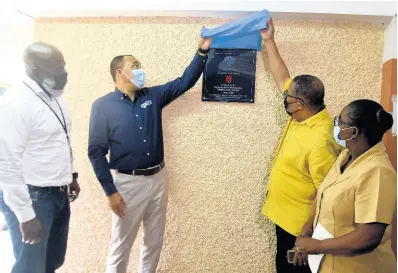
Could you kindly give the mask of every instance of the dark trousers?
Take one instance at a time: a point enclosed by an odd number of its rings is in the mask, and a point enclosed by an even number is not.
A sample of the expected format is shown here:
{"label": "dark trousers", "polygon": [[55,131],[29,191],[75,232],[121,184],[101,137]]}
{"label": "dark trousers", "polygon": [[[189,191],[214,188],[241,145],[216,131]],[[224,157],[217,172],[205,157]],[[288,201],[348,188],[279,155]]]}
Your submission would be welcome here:
{"label": "dark trousers", "polygon": [[0,190],[0,210],[4,213],[11,238],[15,260],[11,273],[54,273],[56,269],[60,268],[64,262],[66,252],[69,227],[70,211],[70,207],[67,189],[61,191],[58,189],[29,189],[31,198],[33,203],[33,207],[37,218],[41,224],[43,229],[43,239],[39,243],[32,245],[23,243],[18,221],[15,215],[4,202],[2,193]]}
{"label": "dark trousers", "polygon": [[287,258],[287,251],[293,249],[295,245],[296,237],[287,232],[281,228],[277,224],[276,226],[277,249],[276,260],[276,265],[277,273],[311,273],[309,266],[298,266],[300,265],[294,266],[293,264],[289,264]]}

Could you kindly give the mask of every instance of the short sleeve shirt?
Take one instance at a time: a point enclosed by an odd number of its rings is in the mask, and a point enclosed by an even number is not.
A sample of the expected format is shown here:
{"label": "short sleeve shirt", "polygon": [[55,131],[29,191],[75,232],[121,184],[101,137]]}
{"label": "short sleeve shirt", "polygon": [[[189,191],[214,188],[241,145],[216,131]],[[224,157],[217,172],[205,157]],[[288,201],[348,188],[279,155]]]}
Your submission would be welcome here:
{"label": "short sleeve shirt", "polygon": [[380,142],[358,158],[341,174],[341,166],[347,162],[349,154],[348,150],[343,151],[320,186],[317,195],[317,211],[314,223],[314,228],[319,221],[335,238],[343,236],[354,231],[356,224],[364,224],[377,222],[387,224],[387,228],[380,244],[375,250],[369,253],[350,257],[335,255],[325,255],[319,271],[321,273],[391,273],[397,270],[395,257],[391,249],[391,222],[396,205],[397,177],[386,152],[384,144]]}
{"label": "short sleeve shirt", "polygon": [[[295,120],[290,118],[284,131],[277,149],[269,179],[265,203],[262,212],[273,222],[287,232],[295,236],[299,235],[303,226],[308,220],[310,216],[312,203],[316,195],[317,189],[324,179],[329,170],[334,163],[341,151],[341,146],[337,144],[333,136],[333,121],[326,109],[324,109],[306,120],[299,123]],[[286,83],[285,88],[287,89],[291,82],[290,78]]]}

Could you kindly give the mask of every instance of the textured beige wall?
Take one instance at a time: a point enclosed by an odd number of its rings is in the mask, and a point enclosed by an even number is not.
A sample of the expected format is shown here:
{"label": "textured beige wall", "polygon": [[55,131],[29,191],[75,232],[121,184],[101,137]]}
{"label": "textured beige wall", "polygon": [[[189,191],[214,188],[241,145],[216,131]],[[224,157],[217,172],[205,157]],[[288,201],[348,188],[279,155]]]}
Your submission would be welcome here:
{"label": "textured beige wall", "polygon": [[[231,273],[274,272],[274,253],[275,247],[274,228],[260,213],[265,185],[279,137],[287,119],[282,106],[282,96],[278,93],[264,57],[264,52],[260,52],[257,59],[256,104],[201,103],[201,80],[191,90],[165,109],[163,114],[166,158],[170,173],[170,197],[165,242],[158,272],[225,272]],[[70,77],[66,92],[73,120],[73,146],[75,151],[82,189],[81,197],[72,205],[73,215],[71,222],[69,247],[66,264],[60,272],[103,272],[111,231],[111,220],[105,196],[93,173],[87,155],[89,112],[92,102],[97,98],[113,90],[112,80],[109,74],[109,63],[116,54],[132,54],[140,59],[148,75],[149,85],[160,84],[179,76],[190,61],[195,51],[200,28],[204,25],[211,27],[227,21],[211,19],[176,18],[96,18],[86,19],[38,20],[35,27],[35,39],[54,44],[61,49],[65,56]],[[353,99],[362,98],[379,99],[383,43],[383,27],[378,25],[295,21],[297,22],[276,22],[277,32],[276,37],[280,51],[293,75],[308,73],[319,76],[326,85],[326,101],[332,116],[336,115],[343,106]],[[139,246],[142,240],[140,234],[131,255],[129,272],[136,272]]]}

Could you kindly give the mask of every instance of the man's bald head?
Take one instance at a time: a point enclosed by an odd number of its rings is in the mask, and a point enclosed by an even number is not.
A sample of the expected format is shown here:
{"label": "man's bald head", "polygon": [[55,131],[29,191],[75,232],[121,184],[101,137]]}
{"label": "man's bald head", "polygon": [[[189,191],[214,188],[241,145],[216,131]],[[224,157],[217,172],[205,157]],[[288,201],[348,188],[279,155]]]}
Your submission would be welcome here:
{"label": "man's bald head", "polygon": [[63,55],[60,50],[58,50],[55,46],[41,42],[35,42],[27,47],[25,51],[23,56],[24,62],[29,68],[38,69],[51,74],[57,74],[63,72],[64,70],[65,63]]}
{"label": "man's bald head", "polygon": [[318,110],[324,107],[324,86],[321,80],[315,76],[309,75],[301,75],[294,78],[292,82],[292,87],[294,91],[294,95],[298,97],[303,98],[308,105],[313,109]]}
{"label": "man's bald head", "polygon": [[[63,55],[59,49],[52,45],[41,42],[35,42],[27,47],[23,56],[27,75],[41,86],[42,88],[50,93],[55,94],[54,90],[62,91],[67,82],[67,73],[65,69],[65,63]],[[55,97],[63,92],[57,92]]]}

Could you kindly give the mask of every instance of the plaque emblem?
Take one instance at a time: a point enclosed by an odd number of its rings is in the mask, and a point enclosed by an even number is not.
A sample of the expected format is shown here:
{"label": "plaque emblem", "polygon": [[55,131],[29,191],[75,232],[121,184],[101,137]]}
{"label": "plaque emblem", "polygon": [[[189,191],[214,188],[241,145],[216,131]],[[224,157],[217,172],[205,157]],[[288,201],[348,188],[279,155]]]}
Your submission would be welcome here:
{"label": "plaque emblem", "polygon": [[235,58],[231,56],[227,56],[227,58],[226,56],[224,60],[227,64],[227,66],[232,66],[234,64],[235,60]]}
{"label": "plaque emblem", "polygon": [[238,102],[249,103],[254,103],[256,66],[256,61],[257,51],[246,49],[231,49],[215,48],[210,50],[208,59],[206,63],[203,75],[202,94],[202,101]]}

